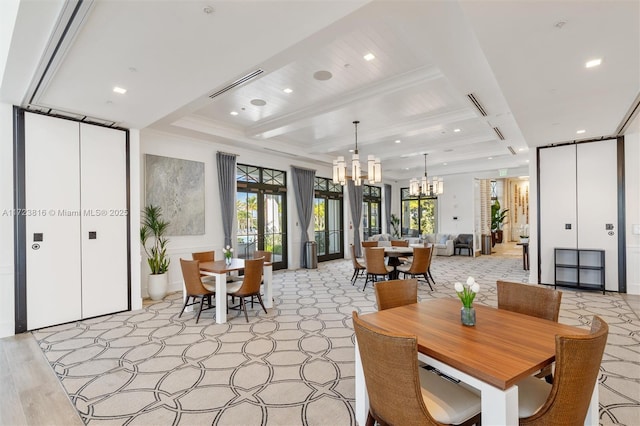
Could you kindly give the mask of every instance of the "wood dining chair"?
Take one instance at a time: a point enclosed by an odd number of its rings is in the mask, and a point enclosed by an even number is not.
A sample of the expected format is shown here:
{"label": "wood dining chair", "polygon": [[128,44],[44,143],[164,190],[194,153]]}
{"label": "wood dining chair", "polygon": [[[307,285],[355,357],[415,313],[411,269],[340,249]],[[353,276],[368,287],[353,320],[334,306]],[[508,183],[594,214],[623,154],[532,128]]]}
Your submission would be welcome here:
{"label": "wood dining chair", "polygon": [[[557,322],[558,320],[562,296],[562,292],[554,289],[538,286],[498,280],[497,285],[498,308]],[[549,365],[536,374],[536,377],[543,378],[550,384],[553,380],[553,366]]]}
{"label": "wood dining chair", "polygon": [[406,279],[404,280],[390,280],[376,283],[374,287],[376,297],[376,301],[379,311],[409,304],[417,303],[418,285],[417,279]]}
{"label": "wood dining chair", "polygon": [[363,287],[363,291],[365,290],[368,282],[370,281],[374,283],[378,281],[378,277],[388,278],[389,274],[394,270],[394,268],[385,264],[385,257],[384,248],[380,247],[365,247],[366,271],[366,279]]}
{"label": "wood dining chair", "polygon": [[[188,305],[189,307],[198,303],[199,307],[196,318],[196,325],[198,322],[202,311],[214,308],[211,303],[211,297],[215,295],[215,287],[211,287],[202,282],[201,277],[199,264],[199,260],[190,260],[180,259],[181,268],[186,291],[185,303],[179,315],[179,319]],[[205,299],[209,308],[203,309]],[[192,303],[188,302],[193,299]]]}
{"label": "wood dining chair", "polygon": [[598,385],[597,380],[608,334],[608,324],[598,316],[593,316],[590,334],[586,335],[564,336],[556,336],[556,365],[553,385],[533,377],[529,377],[518,383],[519,417],[519,424],[524,426],[551,425],[584,425],[590,404],[594,387]]}
{"label": "wood dining chair", "polygon": [[259,258],[257,259],[246,259],[244,267],[244,277],[243,281],[236,281],[227,285],[227,295],[234,297],[238,297],[240,300],[240,305],[233,308],[242,309],[244,312],[246,320],[249,323],[246,304],[246,298],[256,296],[265,313],[267,313],[260,292],[260,287],[262,280],[263,267],[264,263],[264,258]]}
{"label": "wood dining chair", "polygon": [[417,339],[413,336],[408,336],[390,333],[371,326],[361,319],[354,310],[353,315],[353,323],[358,345],[369,401],[369,409],[366,425],[373,426],[376,421],[382,425],[440,425],[447,424],[466,425],[477,424],[480,420],[481,398],[463,387],[439,376],[432,372],[418,366],[418,358]]}
{"label": "wood dining chair", "polygon": [[[200,262],[215,261],[215,251],[205,251],[201,252],[192,252],[192,259]],[[215,285],[215,277],[208,275],[204,274],[200,274],[203,283],[211,284]]]}
{"label": "wood dining chair", "polygon": [[354,270],[351,280],[352,285],[355,285],[357,278],[363,276],[366,270],[366,262],[357,258],[356,256],[355,247],[353,244],[350,244],[350,248],[351,258]]}
{"label": "wood dining chair", "polygon": [[391,246],[396,247],[409,247],[409,241],[405,240],[391,240]]}
{"label": "wood dining chair", "polygon": [[433,289],[430,282],[429,283],[428,271],[432,248],[430,247],[413,247],[413,260],[411,264],[398,266],[397,270],[405,277],[408,275],[412,278],[419,276],[423,276],[432,291]]}

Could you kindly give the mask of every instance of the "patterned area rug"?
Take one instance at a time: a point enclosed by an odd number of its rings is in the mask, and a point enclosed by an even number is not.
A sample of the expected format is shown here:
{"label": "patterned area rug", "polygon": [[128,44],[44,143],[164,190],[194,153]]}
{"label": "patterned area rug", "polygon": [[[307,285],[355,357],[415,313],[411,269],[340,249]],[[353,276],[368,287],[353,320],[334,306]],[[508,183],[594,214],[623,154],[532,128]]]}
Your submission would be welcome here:
{"label": "patterned area rug", "polygon": [[[197,325],[192,312],[178,318],[182,302],[180,293],[169,295],[163,301],[146,305],[144,309],[40,330],[33,334],[85,424],[172,425],[354,425],[354,339],[351,316],[353,310],[363,313],[375,311],[375,295],[370,285],[363,293],[361,279],[357,287],[350,284],[351,261],[340,260],[320,264],[316,270],[279,271],[274,273],[274,308],[265,315],[257,304],[250,312],[249,324],[240,312],[231,311],[228,324],[216,325],[211,311],[205,311]],[[640,298],[610,293],[564,291],[560,322],[587,327],[593,314],[601,315],[611,328],[599,379],[601,424],[637,425],[640,420],[640,323],[637,313]],[[529,272],[522,270],[521,260],[485,256],[474,258],[457,256],[435,258],[431,269],[437,284],[431,292],[426,284],[420,284],[420,300],[455,296],[453,285],[471,275],[481,284],[481,291],[476,302],[496,306],[495,281],[501,279],[526,283]]]}

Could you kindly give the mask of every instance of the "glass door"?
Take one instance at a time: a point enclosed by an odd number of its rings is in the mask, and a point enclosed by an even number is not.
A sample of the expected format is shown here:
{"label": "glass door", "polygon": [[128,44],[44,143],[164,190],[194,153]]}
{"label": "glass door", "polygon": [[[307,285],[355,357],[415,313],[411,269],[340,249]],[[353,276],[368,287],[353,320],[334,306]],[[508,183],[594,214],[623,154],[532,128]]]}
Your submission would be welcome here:
{"label": "glass door", "polygon": [[314,227],[317,246],[318,261],[325,261],[344,257],[343,253],[342,204],[342,199],[323,198],[314,198],[314,208],[315,218]]}

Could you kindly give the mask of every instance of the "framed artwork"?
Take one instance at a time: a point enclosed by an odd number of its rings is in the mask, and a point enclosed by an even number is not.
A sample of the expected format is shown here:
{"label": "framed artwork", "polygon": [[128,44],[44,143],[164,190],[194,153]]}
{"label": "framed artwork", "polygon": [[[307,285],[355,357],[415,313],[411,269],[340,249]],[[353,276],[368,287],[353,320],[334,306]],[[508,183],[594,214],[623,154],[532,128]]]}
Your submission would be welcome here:
{"label": "framed artwork", "polygon": [[146,205],[156,205],[162,208],[163,217],[170,222],[169,235],[201,235],[205,233],[205,208],[204,185],[204,163],[200,162],[146,154],[145,159],[145,197]]}

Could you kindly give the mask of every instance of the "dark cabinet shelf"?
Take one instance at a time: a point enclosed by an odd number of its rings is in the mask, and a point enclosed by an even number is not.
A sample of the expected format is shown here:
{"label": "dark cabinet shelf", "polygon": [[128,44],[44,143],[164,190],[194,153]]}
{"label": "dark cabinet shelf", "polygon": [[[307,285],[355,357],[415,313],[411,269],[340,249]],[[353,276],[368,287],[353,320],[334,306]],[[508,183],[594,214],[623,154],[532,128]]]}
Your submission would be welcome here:
{"label": "dark cabinet shelf", "polygon": [[589,249],[554,248],[554,285],[559,286],[570,287],[587,290],[599,290],[605,293],[605,250]]}

